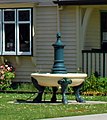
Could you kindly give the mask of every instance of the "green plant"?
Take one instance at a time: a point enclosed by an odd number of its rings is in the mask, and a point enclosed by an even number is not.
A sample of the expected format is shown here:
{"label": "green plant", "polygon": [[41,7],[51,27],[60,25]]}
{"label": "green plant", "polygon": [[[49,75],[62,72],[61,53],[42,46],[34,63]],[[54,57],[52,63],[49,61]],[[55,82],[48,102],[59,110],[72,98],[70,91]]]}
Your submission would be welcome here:
{"label": "green plant", "polygon": [[6,60],[5,59],[4,65],[3,63],[0,67],[0,89],[4,89],[10,86],[11,84],[11,79],[12,81],[15,77],[15,70],[13,66],[12,67],[11,63]]}
{"label": "green plant", "polygon": [[83,92],[91,92],[89,91],[94,92],[106,93],[107,91],[107,78],[97,77],[96,78],[94,74],[90,75],[92,76],[87,77],[81,90]]}
{"label": "green plant", "polygon": [[97,83],[97,79],[93,73],[92,75],[86,78],[83,86],[81,90],[84,92],[85,91],[96,91],[98,89],[96,87]]}

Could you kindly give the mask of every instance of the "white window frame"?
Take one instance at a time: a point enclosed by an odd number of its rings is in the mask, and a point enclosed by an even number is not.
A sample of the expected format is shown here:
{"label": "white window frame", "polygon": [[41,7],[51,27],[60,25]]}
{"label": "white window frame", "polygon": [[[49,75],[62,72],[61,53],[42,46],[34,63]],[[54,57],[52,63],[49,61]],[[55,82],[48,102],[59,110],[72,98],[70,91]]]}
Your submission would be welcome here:
{"label": "white window frame", "polygon": [[[17,48],[17,54],[20,55],[31,55],[31,9],[18,9],[17,12],[17,41],[18,39],[17,44],[18,47]],[[23,24],[22,23],[24,24],[29,23],[30,25],[30,39],[29,37],[30,41],[30,51],[28,52],[24,52],[19,50],[20,46],[19,41],[19,24]],[[18,12],[21,11],[27,11],[25,10],[29,10],[30,14],[29,18],[30,16],[30,20],[28,21],[19,21],[18,18],[19,18],[18,14],[19,16]]]}
{"label": "white window frame", "polygon": [[[5,32],[4,27],[5,23],[10,24],[15,24],[15,29],[16,27],[16,9],[3,9],[3,53],[1,54],[6,55],[16,55],[16,28],[15,31],[15,51],[5,51]],[[15,21],[4,21],[4,11],[15,11]]]}
{"label": "white window frame", "polygon": [[[1,27],[0,31],[1,29],[0,34],[0,45],[1,43],[0,48],[0,55],[32,55],[32,42],[31,38],[32,40],[32,35],[31,30],[32,32],[31,28],[32,30],[32,21],[31,16],[32,18],[31,14],[32,16],[32,10],[33,9],[29,8],[24,9],[26,8],[20,9],[22,8],[17,9],[17,8],[15,9],[0,9],[0,29]],[[29,50],[30,48],[29,52],[19,51],[20,44],[19,43],[19,24],[27,24],[25,23],[29,23],[30,26],[29,27],[30,31],[29,29],[30,34],[29,32],[30,36],[29,40],[30,39],[29,43],[30,41],[30,46]],[[5,28],[5,22],[6,24],[10,24],[14,23],[15,25],[15,51],[6,51],[5,48],[5,30],[4,26]],[[29,10],[30,13],[29,16],[30,14],[29,19],[30,17],[29,21],[19,21],[18,18],[19,18],[18,13],[20,11],[26,11],[24,10]],[[4,21],[4,11],[12,11],[10,10],[15,11],[15,21]]]}
{"label": "white window frame", "polygon": [[0,9],[0,56],[2,53],[2,11]]}

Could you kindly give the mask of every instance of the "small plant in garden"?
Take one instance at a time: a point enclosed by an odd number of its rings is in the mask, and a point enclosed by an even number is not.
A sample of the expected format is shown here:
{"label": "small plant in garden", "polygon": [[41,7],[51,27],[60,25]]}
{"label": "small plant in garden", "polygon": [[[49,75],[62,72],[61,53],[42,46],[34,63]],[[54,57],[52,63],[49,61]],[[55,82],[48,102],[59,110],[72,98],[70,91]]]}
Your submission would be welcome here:
{"label": "small plant in garden", "polygon": [[107,94],[107,78],[100,77],[96,77],[95,74],[92,74],[88,77],[87,77],[85,81],[83,86],[82,87],[81,91],[84,92],[94,92],[103,94]]}
{"label": "small plant in garden", "polygon": [[94,74],[92,74],[88,77],[87,77],[82,88],[82,91],[97,91],[97,88],[98,78],[96,78]]}
{"label": "small plant in garden", "polygon": [[11,81],[15,78],[15,69],[9,61],[5,60],[4,65],[3,63],[0,67],[0,89],[4,89],[10,86],[11,85]]}

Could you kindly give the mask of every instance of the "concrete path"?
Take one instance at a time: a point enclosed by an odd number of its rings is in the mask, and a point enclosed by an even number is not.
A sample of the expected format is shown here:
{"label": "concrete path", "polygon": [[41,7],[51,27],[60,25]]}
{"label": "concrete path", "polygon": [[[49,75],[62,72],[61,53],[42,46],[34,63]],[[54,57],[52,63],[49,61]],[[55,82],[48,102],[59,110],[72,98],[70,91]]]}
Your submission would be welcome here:
{"label": "concrete path", "polygon": [[79,116],[67,117],[56,118],[44,119],[42,120],[107,120],[107,113],[103,114],[100,114],[88,115]]}

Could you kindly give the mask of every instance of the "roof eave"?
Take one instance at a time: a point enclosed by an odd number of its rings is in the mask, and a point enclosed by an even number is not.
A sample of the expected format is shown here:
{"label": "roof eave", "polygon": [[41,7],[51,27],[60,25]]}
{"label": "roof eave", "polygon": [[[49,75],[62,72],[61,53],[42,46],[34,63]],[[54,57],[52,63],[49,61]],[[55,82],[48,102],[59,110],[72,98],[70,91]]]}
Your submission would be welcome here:
{"label": "roof eave", "polygon": [[107,1],[103,0],[71,0],[73,1],[68,0],[67,2],[67,0],[63,1],[65,0],[61,1],[57,0],[59,1],[52,1],[56,4],[61,5],[107,5]]}
{"label": "roof eave", "polygon": [[21,3],[38,3],[40,1],[38,0],[0,0],[0,4],[8,4]]}

